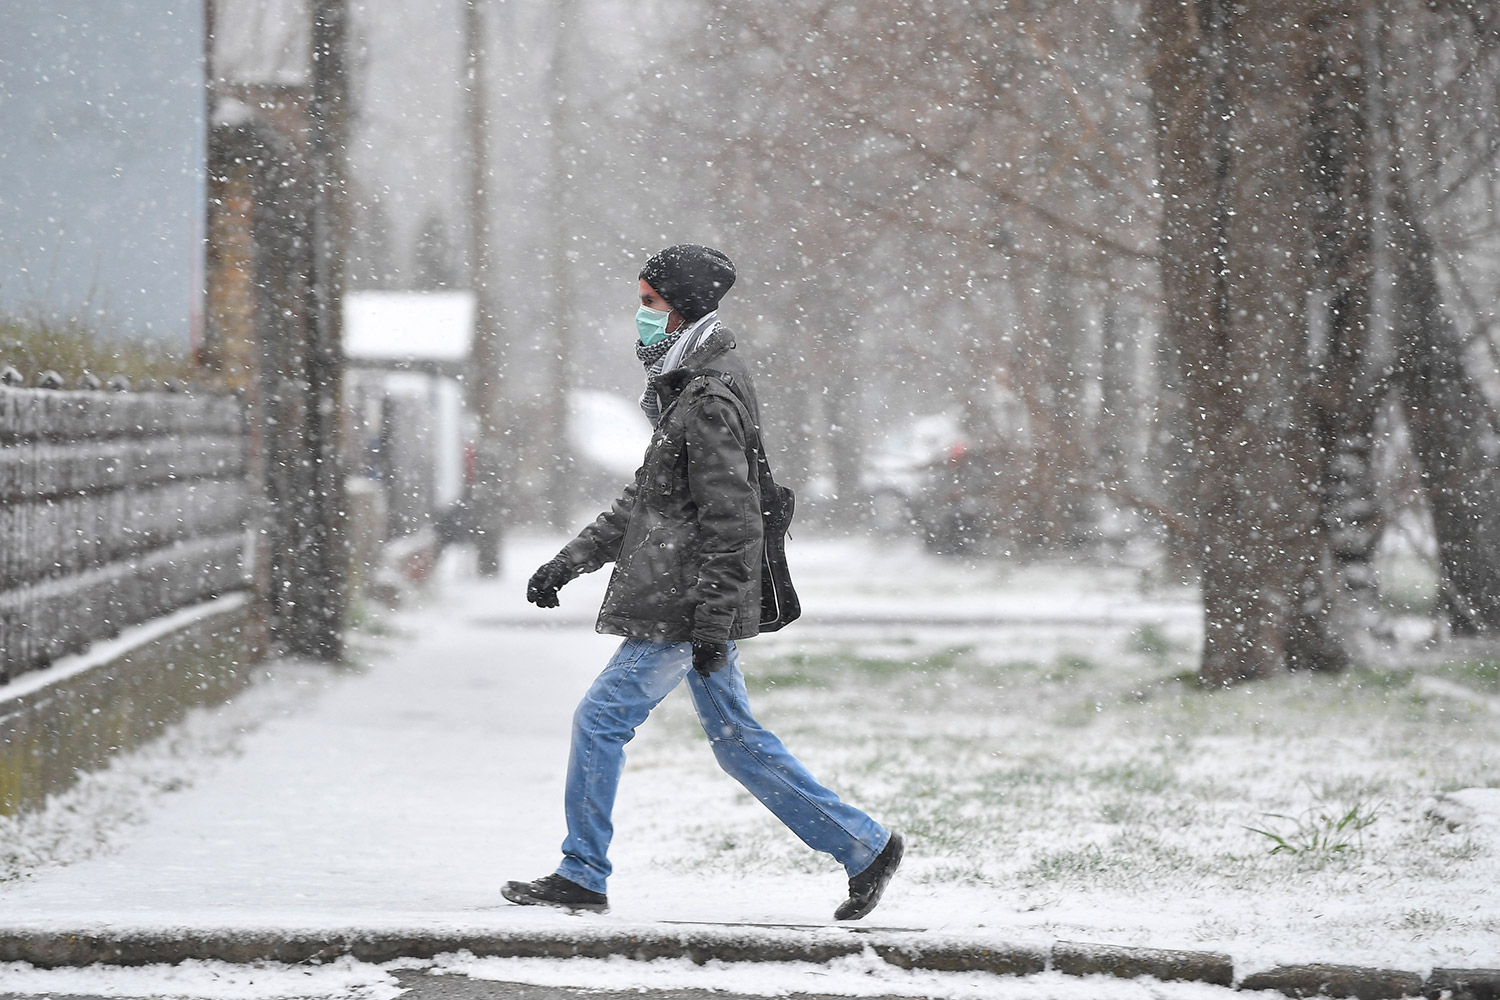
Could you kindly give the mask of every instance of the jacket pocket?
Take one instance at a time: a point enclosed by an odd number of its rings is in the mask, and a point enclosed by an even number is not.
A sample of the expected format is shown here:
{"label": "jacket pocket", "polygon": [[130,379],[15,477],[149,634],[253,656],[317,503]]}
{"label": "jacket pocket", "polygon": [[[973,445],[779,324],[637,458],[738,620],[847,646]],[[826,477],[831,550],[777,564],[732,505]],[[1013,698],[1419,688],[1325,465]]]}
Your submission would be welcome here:
{"label": "jacket pocket", "polygon": [[630,576],[633,590],[641,596],[640,606],[636,610],[641,613],[661,612],[686,599],[687,590],[685,562],[690,555],[685,550],[686,540],[682,532],[666,522],[657,511],[647,511],[648,522],[639,544],[631,554]]}
{"label": "jacket pocket", "polygon": [[688,489],[686,456],[683,442],[680,436],[675,440],[661,435],[655,440],[647,461],[647,482],[651,493],[662,500],[671,499],[679,500],[686,497]]}

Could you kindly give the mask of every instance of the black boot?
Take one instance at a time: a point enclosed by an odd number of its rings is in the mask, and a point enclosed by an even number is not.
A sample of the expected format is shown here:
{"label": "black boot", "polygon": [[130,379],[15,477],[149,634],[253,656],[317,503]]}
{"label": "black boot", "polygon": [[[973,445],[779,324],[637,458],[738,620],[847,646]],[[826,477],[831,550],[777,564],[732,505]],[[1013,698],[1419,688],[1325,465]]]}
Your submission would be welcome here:
{"label": "black boot", "polygon": [[581,910],[603,912],[608,911],[608,902],[605,894],[592,891],[558,874],[551,874],[531,882],[509,881],[501,891],[505,899],[520,905],[542,905],[558,907],[575,911]]}
{"label": "black boot", "polygon": [[892,832],[887,845],[871,864],[863,871],[849,879],[849,898],[839,906],[835,913],[835,920],[854,920],[863,917],[875,908],[902,859],[904,851],[904,841],[899,833]]}

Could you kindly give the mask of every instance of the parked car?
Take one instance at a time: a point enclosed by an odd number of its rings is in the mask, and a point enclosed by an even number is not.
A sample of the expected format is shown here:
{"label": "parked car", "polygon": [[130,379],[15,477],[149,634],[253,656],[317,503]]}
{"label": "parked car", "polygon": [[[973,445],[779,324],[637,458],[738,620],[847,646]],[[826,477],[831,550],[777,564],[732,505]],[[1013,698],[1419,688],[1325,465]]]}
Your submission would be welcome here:
{"label": "parked car", "polygon": [[963,439],[955,413],[945,412],[920,417],[900,427],[869,453],[867,468],[863,478],[865,491],[870,498],[873,523],[878,530],[889,533],[906,532],[919,525],[922,501],[930,486],[931,470],[952,447],[962,446]]}
{"label": "parked car", "polygon": [[641,461],[651,436],[651,425],[635,399],[607,392],[575,388],[568,393],[568,441],[576,461],[575,467],[579,480],[579,500],[584,509],[596,510],[608,505],[632,478]]}
{"label": "parked car", "polygon": [[898,428],[871,452],[864,481],[876,530],[888,533],[916,533],[929,550],[950,555],[971,550],[1014,521],[1020,492],[1023,488],[1029,463],[1029,445],[1024,411],[1013,395],[999,391],[991,402],[982,436],[966,433],[958,409],[921,416]]}

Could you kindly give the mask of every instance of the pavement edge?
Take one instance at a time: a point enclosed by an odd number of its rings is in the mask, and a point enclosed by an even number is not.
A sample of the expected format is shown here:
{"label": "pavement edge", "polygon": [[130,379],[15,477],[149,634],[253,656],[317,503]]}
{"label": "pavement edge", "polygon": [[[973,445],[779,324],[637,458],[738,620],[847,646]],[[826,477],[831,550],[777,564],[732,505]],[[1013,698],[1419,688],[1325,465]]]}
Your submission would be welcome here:
{"label": "pavement edge", "polygon": [[699,965],[708,962],[799,961],[821,964],[868,951],[899,968],[938,971],[978,971],[1005,976],[1025,976],[1049,970],[1071,976],[1151,977],[1163,981],[1192,981],[1249,991],[1271,990],[1293,998],[1321,996],[1374,1000],[1424,997],[1433,1000],[1500,1000],[1500,969],[1435,969],[1426,977],[1410,972],[1328,964],[1283,966],[1235,978],[1232,958],[1224,954],[1065,941],[1043,944],[1011,943],[979,938],[931,938],[922,933],[852,928],[750,928],[732,925],[680,927],[647,925],[623,928],[589,928],[566,938],[550,930],[442,934],[406,931],[305,931],[255,930],[52,933],[0,929],[0,962],[24,962],[40,967],[176,964],[189,960],[215,960],[238,964],[271,961],[290,964],[331,960],[343,956],[378,964],[403,958],[422,959],[466,951],[478,957],[568,958],[625,956],[638,961],[683,957]]}

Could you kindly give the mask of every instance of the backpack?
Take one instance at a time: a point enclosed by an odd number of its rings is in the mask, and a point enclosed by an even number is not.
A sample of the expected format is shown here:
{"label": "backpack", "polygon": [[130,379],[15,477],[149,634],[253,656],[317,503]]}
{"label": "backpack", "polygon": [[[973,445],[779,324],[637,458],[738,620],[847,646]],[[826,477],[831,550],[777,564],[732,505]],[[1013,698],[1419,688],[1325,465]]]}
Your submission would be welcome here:
{"label": "backpack", "polygon": [[759,632],[775,632],[801,616],[801,605],[790,574],[785,544],[795,507],[794,490],[774,481],[758,427],[734,386],[733,376],[723,372],[705,369],[703,373],[716,377],[730,390],[729,395],[739,410],[743,425],[754,440],[755,462],[760,490],[763,524],[763,555],[761,569],[761,611]]}

